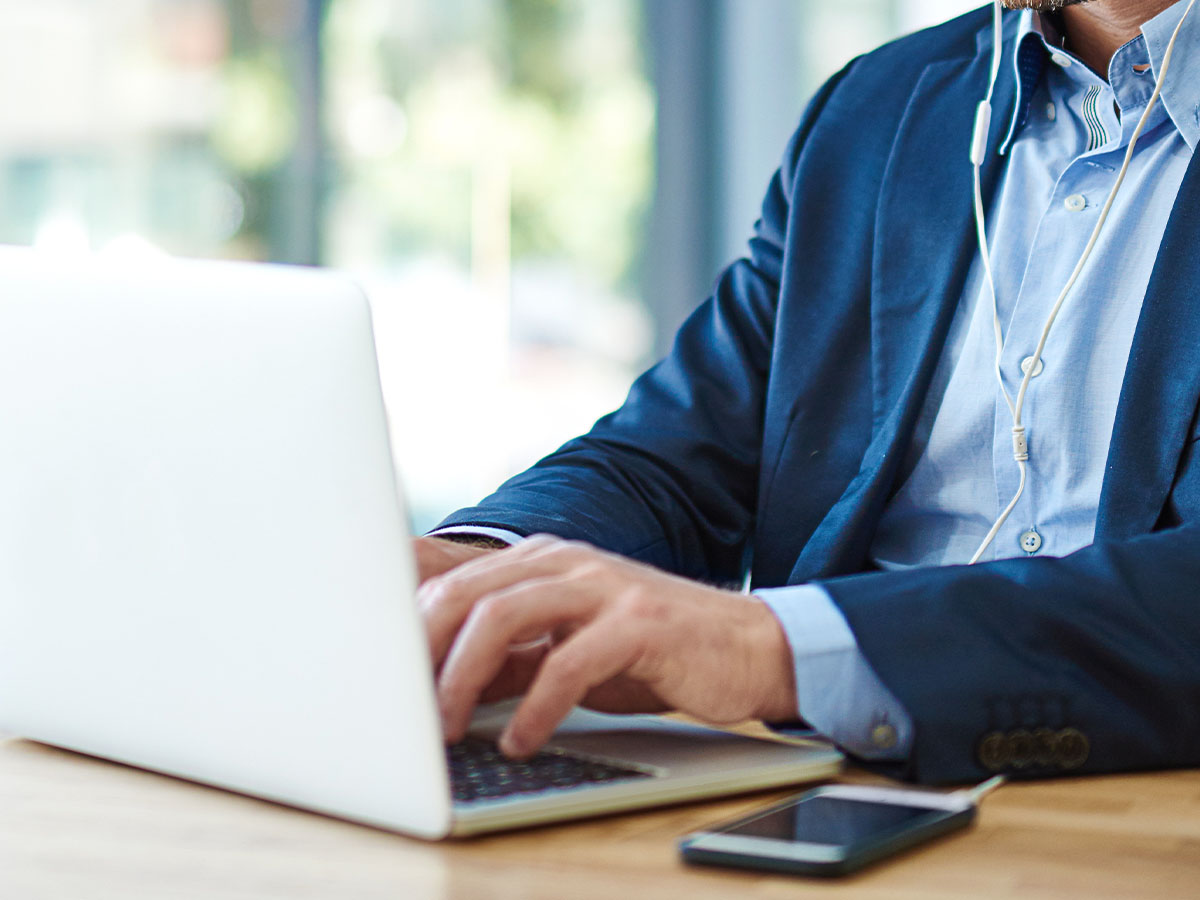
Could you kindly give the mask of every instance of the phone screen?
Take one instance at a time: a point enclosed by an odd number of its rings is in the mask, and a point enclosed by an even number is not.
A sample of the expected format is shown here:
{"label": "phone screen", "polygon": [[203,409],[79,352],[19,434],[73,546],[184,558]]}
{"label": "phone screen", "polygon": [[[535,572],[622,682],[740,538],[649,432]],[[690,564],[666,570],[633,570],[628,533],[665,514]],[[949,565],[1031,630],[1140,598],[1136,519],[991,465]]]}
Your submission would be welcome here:
{"label": "phone screen", "polygon": [[899,805],[817,795],[804,798],[795,804],[721,830],[722,834],[833,845],[853,846],[880,834],[915,824],[919,820],[945,816],[944,812],[926,807]]}

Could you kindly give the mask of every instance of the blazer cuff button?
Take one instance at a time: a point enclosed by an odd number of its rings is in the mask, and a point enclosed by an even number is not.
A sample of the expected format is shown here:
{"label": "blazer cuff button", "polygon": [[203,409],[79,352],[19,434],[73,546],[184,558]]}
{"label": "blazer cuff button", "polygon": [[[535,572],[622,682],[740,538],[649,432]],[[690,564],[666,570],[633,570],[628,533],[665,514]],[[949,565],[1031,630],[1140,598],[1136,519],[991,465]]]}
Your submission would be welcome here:
{"label": "blazer cuff button", "polygon": [[1001,732],[997,731],[986,734],[980,741],[977,748],[977,754],[979,762],[984,769],[990,772],[1001,772],[1007,768],[1010,760],[1006,735]]}
{"label": "blazer cuff button", "polygon": [[1073,770],[1081,768],[1087,760],[1090,754],[1090,741],[1083,732],[1074,728],[1067,728],[1060,731],[1057,736],[1056,747],[1056,756],[1058,765],[1064,770]]}
{"label": "blazer cuff button", "polygon": [[1050,728],[1037,728],[1033,733],[1033,755],[1035,764],[1040,768],[1049,768],[1055,765],[1057,758],[1056,754],[1058,738],[1058,734]]}
{"label": "blazer cuff button", "polygon": [[1008,737],[1009,754],[1011,765],[1019,769],[1029,768],[1035,761],[1035,740],[1033,734],[1025,729],[1018,729],[1011,732]]}

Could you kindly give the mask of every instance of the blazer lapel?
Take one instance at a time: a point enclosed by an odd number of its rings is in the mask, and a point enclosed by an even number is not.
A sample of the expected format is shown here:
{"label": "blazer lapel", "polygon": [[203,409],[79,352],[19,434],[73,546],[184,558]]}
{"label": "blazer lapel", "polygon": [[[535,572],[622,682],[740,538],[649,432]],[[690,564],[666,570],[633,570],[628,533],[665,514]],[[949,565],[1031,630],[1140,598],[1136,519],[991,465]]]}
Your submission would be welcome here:
{"label": "blazer lapel", "polygon": [[[895,480],[976,252],[972,208],[972,174],[968,153],[975,109],[987,83],[989,54],[981,51],[975,57],[944,60],[927,66],[910,98],[892,149],[877,210],[872,281],[873,438],[856,477],[816,531],[791,572],[791,584],[862,569],[875,526]],[[1015,97],[1015,79],[1009,77],[998,86],[984,177],[985,201],[993,195],[1004,161],[998,153]]]}
{"label": "blazer lapel", "polygon": [[[967,60],[953,60],[929,65],[919,82],[898,131],[877,212],[872,289],[872,330],[874,397],[873,417],[876,430],[887,430],[885,423],[896,421],[897,408],[908,408],[920,383],[928,381],[962,290],[969,267],[977,252],[972,209],[972,171],[967,157],[975,106],[982,92],[984,65],[974,62],[982,77],[972,77]],[[985,189],[989,194],[1000,166],[994,149],[1002,138],[1000,124],[994,121],[991,133],[993,151],[985,168]],[[1002,119],[1011,99],[1000,97],[994,119]]]}
{"label": "blazer lapel", "polygon": [[1096,540],[1125,538],[1152,531],[1169,494],[1200,395],[1200,347],[1195,336],[1200,334],[1200,212],[1200,154],[1193,155],[1165,233],[1135,333],[1116,416],[1097,520]]}

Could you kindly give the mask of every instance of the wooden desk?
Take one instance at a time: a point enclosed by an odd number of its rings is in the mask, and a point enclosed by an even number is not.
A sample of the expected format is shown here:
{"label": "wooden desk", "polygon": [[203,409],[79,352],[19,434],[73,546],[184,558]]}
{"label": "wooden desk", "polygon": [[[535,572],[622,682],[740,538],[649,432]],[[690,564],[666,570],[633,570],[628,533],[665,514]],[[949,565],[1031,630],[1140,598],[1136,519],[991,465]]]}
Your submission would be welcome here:
{"label": "wooden desk", "polygon": [[977,828],[853,879],[835,883],[685,867],[678,860],[674,841],[685,832],[752,810],[782,793],[683,807],[441,845],[419,842],[25,742],[0,741],[0,899],[140,900],[307,898],[422,900],[426,898],[588,900],[773,898],[827,895],[843,898],[1119,898],[1200,898],[1200,771],[1008,785],[985,802]]}

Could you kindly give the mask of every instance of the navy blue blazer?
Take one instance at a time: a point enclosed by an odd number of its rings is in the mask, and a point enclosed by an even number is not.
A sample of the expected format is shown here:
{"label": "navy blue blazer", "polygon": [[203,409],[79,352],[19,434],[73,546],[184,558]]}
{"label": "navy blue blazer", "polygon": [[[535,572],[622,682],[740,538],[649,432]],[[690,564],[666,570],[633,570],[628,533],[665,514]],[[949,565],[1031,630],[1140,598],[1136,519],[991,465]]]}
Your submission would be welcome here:
{"label": "navy blue blazer", "polygon": [[[758,588],[819,581],[842,610],[874,670],[913,716],[916,740],[903,775],[933,783],[978,779],[998,770],[1028,775],[1200,765],[1200,463],[1196,458],[1200,388],[1200,162],[1192,161],[1170,220],[1138,324],[1117,413],[1093,545],[1064,558],[1036,558],[901,572],[872,572],[867,554],[882,510],[890,497],[974,254],[968,152],[975,108],[986,88],[991,47],[987,9],[884,47],[851,63],[812,99],[770,188],[746,258],[726,269],[711,296],[683,326],[668,357],[636,381],[623,407],[482,502],[445,520],[583,540],[688,576],[739,582],[748,567]],[[997,152],[1015,97],[1015,77],[1006,65],[998,91],[984,186],[991,196],[1005,162]]]}

